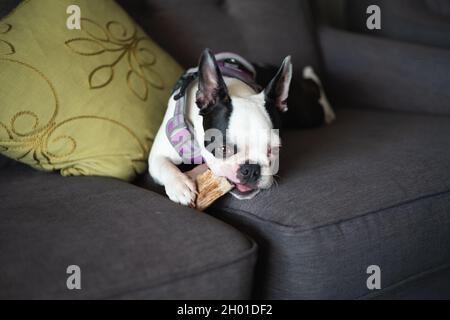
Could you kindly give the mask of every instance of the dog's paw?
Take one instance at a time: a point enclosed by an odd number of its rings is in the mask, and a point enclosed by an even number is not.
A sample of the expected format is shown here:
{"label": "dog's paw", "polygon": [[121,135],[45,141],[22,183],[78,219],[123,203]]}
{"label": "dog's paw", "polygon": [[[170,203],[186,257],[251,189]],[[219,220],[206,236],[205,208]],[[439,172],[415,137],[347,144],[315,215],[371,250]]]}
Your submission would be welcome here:
{"label": "dog's paw", "polygon": [[185,174],[181,174],[170,180],[165,186],[165,191],[168,196],[172,201],[186,206],[195,207],[195,202],[197,194],[197,189],[195,181],[194,181]]}

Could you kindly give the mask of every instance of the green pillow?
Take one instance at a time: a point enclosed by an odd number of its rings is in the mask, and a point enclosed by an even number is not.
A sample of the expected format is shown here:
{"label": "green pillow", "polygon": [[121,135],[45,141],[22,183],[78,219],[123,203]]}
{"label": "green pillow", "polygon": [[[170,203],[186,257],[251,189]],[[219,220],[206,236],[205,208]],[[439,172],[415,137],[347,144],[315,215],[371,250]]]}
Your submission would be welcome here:
{"label": "green pillow", "polygon": [[[98,175],[130,180],[146,170],[148,153],[164,115],[171,89],[182,72],[181,67],[143,32],[130,18],[121,7],[111,0],[29,0],[23,2],[11,14],[0,21],[0,153],[36,168],[47,171],[59,170],[63,176],[76,175]],[[69,30],[66,23],[70,15],[65,12],[70,5],[78,5],[81,10],[81,30]]]}

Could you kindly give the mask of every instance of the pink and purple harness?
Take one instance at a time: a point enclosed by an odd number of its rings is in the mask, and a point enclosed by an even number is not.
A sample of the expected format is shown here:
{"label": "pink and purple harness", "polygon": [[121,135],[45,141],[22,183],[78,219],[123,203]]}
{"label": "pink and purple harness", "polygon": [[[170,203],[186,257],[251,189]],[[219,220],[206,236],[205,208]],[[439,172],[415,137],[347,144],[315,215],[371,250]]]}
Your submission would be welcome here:
{"label": "pink and purple harness", "polygon": [[[170,142],[182,159],[184,164],[203,164],[203,158],[201,154],[201,149],[197,141],[194,137],[194,132],[193,127],[186,115],[186,107],[187,103],[186,90],[191,82],[197,79],[198,75],[198,68],[192,68],[185,72],[176,84],[173,92],[176,103],[174,113],[167,123],[166,128],[166,133]],[[240,80],[247,84],[257,91],[261,88],[255,83],[256,72],[252,64],[239,55],[233,53],[225,52],[214,55],[223,76],[235,78]]]}

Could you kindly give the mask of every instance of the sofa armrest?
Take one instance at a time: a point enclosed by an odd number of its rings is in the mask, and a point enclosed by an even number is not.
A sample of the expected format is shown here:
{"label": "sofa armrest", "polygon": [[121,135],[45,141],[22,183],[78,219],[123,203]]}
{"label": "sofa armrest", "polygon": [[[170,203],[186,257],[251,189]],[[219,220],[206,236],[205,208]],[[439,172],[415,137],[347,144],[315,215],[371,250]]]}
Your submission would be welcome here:
{"label": "sofa armrest", "polygon": [[[235,229],[208,215],[176,204],[157,194],[115,179],[100,177],[63,177],[56,173],[45,173],[34,170],[22,164],[18,163],[0,171],[0,286],[0,299],[233,299],[250,299],[257,246],[253,241]],[[67,290],[65,270],[73,263],[81,267],[82,290]]]}
{"label": "sofa armrest", "polygon": [[351,106],[381,108],[399,111],[421,112],[450,115],[450,50],[436,48],[362,35],[327,27],[322,27],[319,32],[325,71],[327,88],[331,97],[339,104]]}

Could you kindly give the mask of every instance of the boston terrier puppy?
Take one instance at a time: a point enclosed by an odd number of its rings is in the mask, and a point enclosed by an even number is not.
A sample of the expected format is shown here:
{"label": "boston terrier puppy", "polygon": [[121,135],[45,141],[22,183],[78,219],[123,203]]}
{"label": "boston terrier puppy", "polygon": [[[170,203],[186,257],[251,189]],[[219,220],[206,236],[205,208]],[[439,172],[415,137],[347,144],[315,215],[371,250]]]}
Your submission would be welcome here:
{"label": "boston terrier puppy", "polygon": [[[287,111],[288,94],[292,78],[293,69],[290,56],[286,57],[278,70],[269,66],[261,67],[253,65],[240,56],[232,53],[220,53],[215,55],[207,48],[202,54],[197,68],[189,69],[178,82],[170,99],[164,119],[154,141],[149,157],[149,171],[154,180],[165,187],[166,193],[171,200],[182,205],[194,206],[197,193],[196,184],[189,176],[181,171],[178,166],[182,164],[198,164],[205,163],[216,176],[226,177],[235,187],[232,194],[239,199],[250,199],[262,189],[267,189],[272,186],[278,166],[278,151],[281,145],[279,130],[282,123],[292,127],[310,127],[332,122],[336,116],[326,98],[319,79],[311,67],[304,68],[302,81],[296,84],[296,112],[291,115]],[[274,78],[266,77],[270,72]]]}

